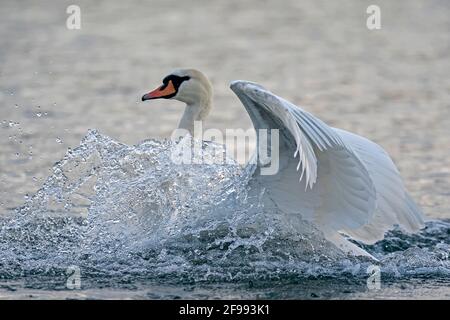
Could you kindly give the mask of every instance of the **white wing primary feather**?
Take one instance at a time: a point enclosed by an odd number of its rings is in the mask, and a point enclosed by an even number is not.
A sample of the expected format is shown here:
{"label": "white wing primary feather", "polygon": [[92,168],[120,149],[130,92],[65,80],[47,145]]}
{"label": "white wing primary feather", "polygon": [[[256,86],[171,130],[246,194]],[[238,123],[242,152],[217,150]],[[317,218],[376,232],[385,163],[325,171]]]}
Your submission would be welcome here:
{"label": "white wing primary feather", "polygon": [[396,226],[398,226],[407,232],[416,232],[424,226],[423,215],[421,211],[415,204],[408,194],[397,169],[388,154],[379,146],[373,142],[362,137],[346,131],[338,129],[334,129],[343,139],[349,143],[366,167],[374,183],[377,196],[377,209],[372,220],[366,225],[359,229],[353,230],[343,230],[349,235],[355,239],[367,243],[373,243],[379,240],[383,239],[385,232]]}

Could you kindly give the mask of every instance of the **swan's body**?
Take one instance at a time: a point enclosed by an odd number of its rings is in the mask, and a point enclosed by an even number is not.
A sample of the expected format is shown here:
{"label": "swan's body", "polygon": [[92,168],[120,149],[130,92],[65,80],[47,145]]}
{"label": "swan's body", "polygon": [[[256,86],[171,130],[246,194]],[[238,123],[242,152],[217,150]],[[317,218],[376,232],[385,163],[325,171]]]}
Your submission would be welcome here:
{"label": "swan's body", "polygon": [[[253,83],[244,81],[236,81],[231,84],[231,88],[241,100],[251,119],[255,129],[279,129],[279,171],[274,175],[259,175],[262,164],[258,164],[253,178],[254,182],[264,186],[271,201],[287,215],[300,215],[321,230],[326,238],[344,251],[357,255],[370,255],[362,249],[347,240],[342,233],[368,245],[384,238],[384,233],[397,225],[407,232],[415,232],[423,228],[423,215],[408,194],[402,182],[399,172],[386,152],[378,145],[362,137],[349,132],[331,127],[309,113]],[[195,121],[203,120],[211,108],[212,86],[204,75],[197,71],[180,69],[175,71],[164,79],[164,84],[159,88],[144,96],[143,100],[159,98],[172,98],[185,102],[187,106],[179,127],[191,131]],[[167,79],[173,76],[173,81]]]}

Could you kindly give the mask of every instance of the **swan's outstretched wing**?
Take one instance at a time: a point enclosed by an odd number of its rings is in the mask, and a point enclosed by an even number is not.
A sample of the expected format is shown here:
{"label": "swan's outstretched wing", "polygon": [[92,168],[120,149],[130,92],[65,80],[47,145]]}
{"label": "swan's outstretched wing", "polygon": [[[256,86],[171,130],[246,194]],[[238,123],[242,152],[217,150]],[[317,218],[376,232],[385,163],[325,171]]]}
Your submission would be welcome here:
{"label": "swan's outstretched wing", "polygon": [[[279,129],[281,133],[280,138],[280,170],[273,176],[261,176],[257,178],[270,190],[273,200],[287,213],[300,213],[304,218],[313,222],[322,230],[328,239],[348,251],[358,254],[364,254],[340,236],[337,231],[342,231],[362,241],[372,242],[393,225],[409,221],[412,231],[416,229],[413,216],[418,212],[412,209],[413,205],[412,201],[406,201],[402,208],[411,207],[409,212],[407,208],[400,212],[392,213],[387,209],[399,209],[399,203],[393,200],[392,196],[385,195],[390,188],[399,188],[399,175],[383,180],[386,170],[393,170],[386,159],[380,166],[377,162],[377,156],[372,154],[373,150],[365,147],[363,143],[357,143],[343,132],[330,127],[312,115],[254,83],[242,81],[236,81],[231,84],[231,88],[243,103],[256,129]],[[298,161],[292,161],[296,156],[300,156]],[[381,210],[377,210],[377,204],[381,206]]]}
{"label": "swan's outstretched wing", "polygon": [[[260,86],[249,82],[238,81],[232,83],[231,87],[243,103],[252,120],[255,129],[280,129],[280,168],[277,174],[273,176],[262,176],[258,177],[269,190],[280,208],[289,213],[300,213],[307,219],[313,221],[324,233],[330,233],[345,229],[357,229],[367,224],[373,216],[376,206],[376,195],[373,183],[365,167],[353,151],[333,129],[312,115],[285,100],[274,95]],[[299,160],[293,161],[298,156]]]}

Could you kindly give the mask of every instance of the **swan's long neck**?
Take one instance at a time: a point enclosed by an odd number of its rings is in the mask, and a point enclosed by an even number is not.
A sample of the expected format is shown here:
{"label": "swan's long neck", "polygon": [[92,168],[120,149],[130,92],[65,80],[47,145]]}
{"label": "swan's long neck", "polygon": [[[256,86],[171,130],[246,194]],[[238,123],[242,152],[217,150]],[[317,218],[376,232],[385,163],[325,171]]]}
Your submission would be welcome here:
{"label": "swan's long neck", "polygon": [[194,135],[193,130],[194,132],[194,121],[201,121],[205,119],[209,112],[212,104],[208,98],[208,100],[193,102],[195,103],[187,103],[182,117],[179,124],[178,128],[188,130],[192,136]]}

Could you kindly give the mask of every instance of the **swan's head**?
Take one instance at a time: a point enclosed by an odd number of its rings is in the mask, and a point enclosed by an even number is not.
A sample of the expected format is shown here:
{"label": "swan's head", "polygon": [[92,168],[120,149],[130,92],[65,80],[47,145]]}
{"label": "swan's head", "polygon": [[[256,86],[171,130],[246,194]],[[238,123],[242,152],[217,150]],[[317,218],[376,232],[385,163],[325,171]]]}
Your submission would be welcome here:
{"label": "swan's head", "polygon": [[172,72],[162,80],[162,85],[142,97],[142,101],[154,99],[175,99],[184,102],[189,105],[209,105],[212,98],[212,85],[206,76],[198,70],[192,69],[177,69]]}

